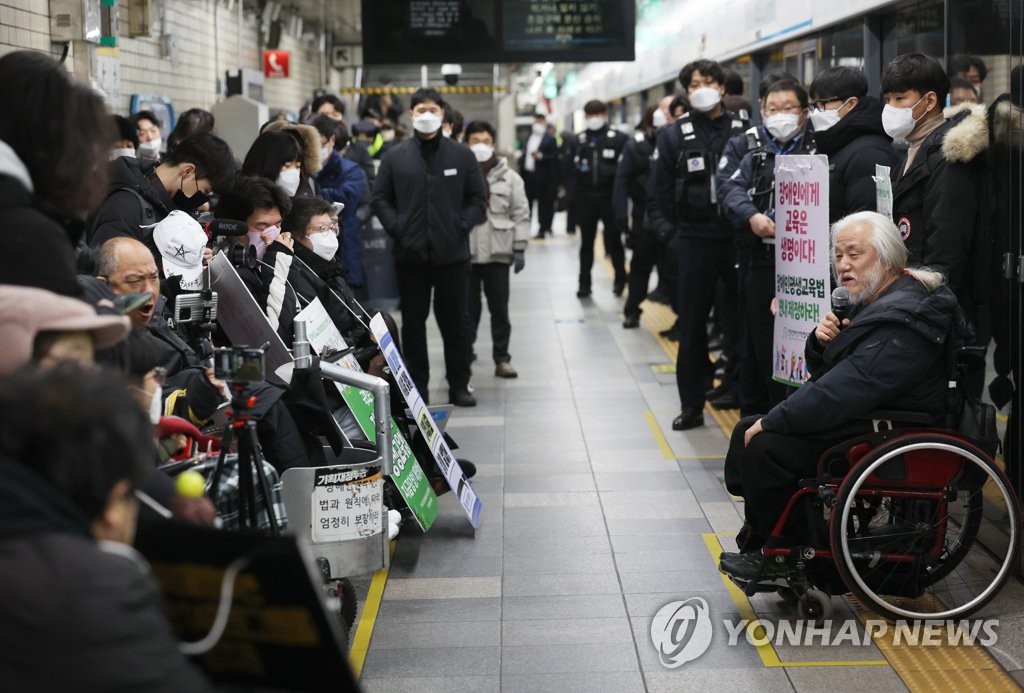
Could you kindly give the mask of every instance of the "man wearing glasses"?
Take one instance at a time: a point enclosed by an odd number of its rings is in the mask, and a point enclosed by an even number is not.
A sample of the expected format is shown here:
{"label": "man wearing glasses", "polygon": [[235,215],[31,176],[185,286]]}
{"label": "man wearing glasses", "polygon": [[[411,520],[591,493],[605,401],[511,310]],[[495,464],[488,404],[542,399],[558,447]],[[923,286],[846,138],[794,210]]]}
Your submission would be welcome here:
{"label": "man wearing glasses", "polygon": [[740,400],[743,416],[764,413],[784,398],[784,389],[772,380],[773,364],[773,318],[770,307],[775,281],[775,156],[816,153],[813,137],[806,129],[808,114],[808,94],[801,84],[791,79],[781,79],[768,86],[761,101],[762,123],[746,132],[748,150],[731,176],[719,176],[719,183],[727,216],[737,230],[736,243],[738,257],[740,318],[745,329],[741,329]]}
{"label": "man wearing glasses", "polygon": [[882,114],[883,106],[879,100],[868,95],[868,82],[862,71],[849,67],[841,66],[827,69],[818,74],[810,86],[811,108],[810,119],[818,152],[828,156],[830,167],[829,210],[830,224],[857,211],[876,211],[876,186],[873,178],[876,174],[876,165],[895,167],[898,156],[882,126]]}

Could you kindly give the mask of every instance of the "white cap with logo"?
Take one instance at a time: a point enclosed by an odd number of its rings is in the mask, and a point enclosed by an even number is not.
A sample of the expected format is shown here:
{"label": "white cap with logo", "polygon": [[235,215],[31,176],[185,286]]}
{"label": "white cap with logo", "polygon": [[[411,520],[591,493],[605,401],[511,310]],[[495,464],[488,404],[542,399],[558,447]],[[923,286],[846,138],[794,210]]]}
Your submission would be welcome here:
{"label": "white cap with logo", "polygon": [[153,227],[153,239],[162,259],[162,266],[165,277],[181,276],[180,285],[183,290],[202,290],[203,250],[208,242],[208,238],[201,225],[189,214],[180,210],[175,210]]}

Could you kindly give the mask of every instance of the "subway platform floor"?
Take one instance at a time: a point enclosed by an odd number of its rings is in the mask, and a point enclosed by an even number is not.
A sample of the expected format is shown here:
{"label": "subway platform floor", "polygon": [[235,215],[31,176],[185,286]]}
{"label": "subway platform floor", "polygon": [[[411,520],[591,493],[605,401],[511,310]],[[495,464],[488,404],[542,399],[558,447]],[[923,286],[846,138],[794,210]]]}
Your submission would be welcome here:
{"label": "subway platform floor", "polygon": [[[350,657],[366,691],[529,691],[834,691],[956,689],[1016,690],[1024,680],[1024,586],[1015,577],[978,618],[999,618],[998,643],[990,647],[894,648],[890,642],[865,636],[856,602],[834,596],[833,635],[849,620],[860,635],[837,645],[752,645],[743,629],[732,645],[728,626],[758,618],[771,626],[800,620],[795,610],[773,594],[748,599],[722,579],[715,564],[720,549],[735,550],[732,535],[740,527],[741,503],[725,491],[720,475],[728,440],[721,418],[705,414],[706,426],[682,433],[670,431],[679,410],[672,359],[654,333],[649,309],[639,330],[621,328],[623,299],[612,295],[610,274],[600,262],[595,265],[593,297],[576,299],[578,236],[566,236],[562,214],[554,238],[530,244],[525,272],[511,277],[512,362],[520,377],[510,381],[494,377],[487,312],[481,322],[473,380],[478,407],[454,410],[448,429],[461,448],[455,454],[473,461],[479,470],[472,483],[483,503],[479,530],[474,531],[450,493],[441,497],[439,518],[427,534],[407,523],[396,542],[390,569],[359,583],[362,603]],[[713,635],[703,655],[671,670],[661,663],[651,635],[651,621],[664,605],[697,597],[709,604]],[[431,401],[447,401],[441,338],[431,317]]]}

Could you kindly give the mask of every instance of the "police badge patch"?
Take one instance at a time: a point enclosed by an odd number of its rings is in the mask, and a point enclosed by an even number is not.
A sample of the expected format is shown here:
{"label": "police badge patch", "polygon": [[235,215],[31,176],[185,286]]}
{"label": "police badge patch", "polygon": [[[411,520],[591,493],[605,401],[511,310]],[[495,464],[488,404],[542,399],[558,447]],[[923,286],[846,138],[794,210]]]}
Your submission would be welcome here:
{"label": "police badge patch", "polygon": [[907,216],[901,216],[897,225],[902,239],[905,243],[910,237],[912,228],[910,220]]}

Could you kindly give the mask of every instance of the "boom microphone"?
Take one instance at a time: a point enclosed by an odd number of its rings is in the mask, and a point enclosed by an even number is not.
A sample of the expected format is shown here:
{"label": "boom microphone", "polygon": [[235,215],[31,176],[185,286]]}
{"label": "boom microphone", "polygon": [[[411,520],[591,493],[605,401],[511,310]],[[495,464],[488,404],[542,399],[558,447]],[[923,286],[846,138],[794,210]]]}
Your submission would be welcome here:
{"label": "boom microphone", "polygon": [[249,231],[247,222],[229,219],[213,219],[206,224],[204,229],[208,236],[212,238],[226,236],[243,236]]}
{"label": "boom microphone", "polygon": [[846,287],[840,286],[833,291],[831,295],[832,311],[842,327],[842,321],[848,317],[848,312],[850,301],[849,292]]}

